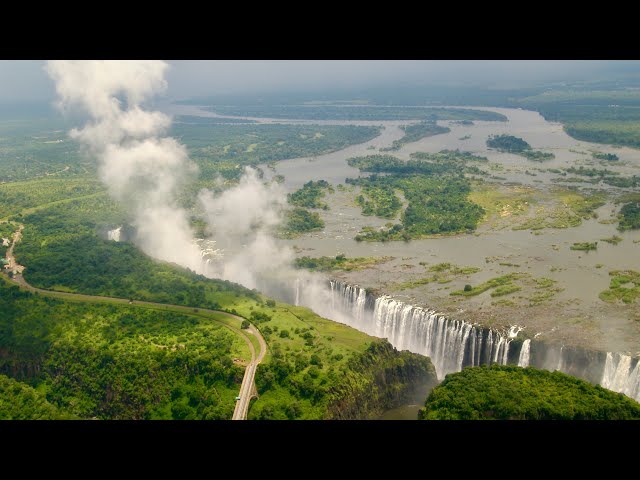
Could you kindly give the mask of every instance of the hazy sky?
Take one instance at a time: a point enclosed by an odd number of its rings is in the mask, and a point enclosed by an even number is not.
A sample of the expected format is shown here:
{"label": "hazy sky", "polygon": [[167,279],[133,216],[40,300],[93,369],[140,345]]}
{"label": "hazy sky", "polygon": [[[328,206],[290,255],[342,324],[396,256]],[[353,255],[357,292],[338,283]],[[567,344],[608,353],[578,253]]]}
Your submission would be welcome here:
{"label": "hazy sky", "polygon": [[[618,74],[640,73],[640,61],[490,61],[394,61],[350,61],[346,60],[330,61],[321,60],[191,61],[169,61],[171,67],[167,76],[169,87],[167,94],[174,98],[180,98],[228,93],[250,93],[280,90],[293,90],[344,87],[360,87],[390,84],[467,84],[472,83],[502,87],[527,86],[544,81],[565,81],[585,80],[601,77],[606,71]],[[35,100],[45,101],[54,99],[53,82],[48,78],[43,69],[44,61],[0,61],[0,102]]]}

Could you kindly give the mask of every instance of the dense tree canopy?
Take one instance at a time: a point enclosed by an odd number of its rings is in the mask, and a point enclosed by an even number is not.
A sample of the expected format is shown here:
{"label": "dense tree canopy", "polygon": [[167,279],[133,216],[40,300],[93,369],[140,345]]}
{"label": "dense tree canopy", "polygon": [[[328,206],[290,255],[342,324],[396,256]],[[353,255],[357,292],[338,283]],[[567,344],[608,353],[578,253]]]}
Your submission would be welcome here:
{"label": "dense tree canopy", "polygon": [[432,391],[419,415],[420,419],[435,420],[515,419],[534,420],[574,420],[593,419],[604,420],[627,419],[640,419],[640,404],[622,394],[616,393],[598,386],[594,386],[585,381],[557,371],[552,372],[531,367],[523,368],[512,366],[502,366],[494,364],[490,367],[485,366],[465,368],[462,372],[447,375],[442,383]]}

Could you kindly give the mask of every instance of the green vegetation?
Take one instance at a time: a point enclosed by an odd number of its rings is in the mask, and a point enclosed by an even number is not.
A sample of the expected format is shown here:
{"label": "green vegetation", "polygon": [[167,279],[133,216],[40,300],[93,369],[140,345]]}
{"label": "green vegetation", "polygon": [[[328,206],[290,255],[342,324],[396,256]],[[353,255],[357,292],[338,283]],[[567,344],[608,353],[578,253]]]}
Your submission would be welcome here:
{"label": "green vegetation", "polygon": [[[39,116],[35,117],[16,119],[0,119],[0,183],[20,181],[40,177],[55,178],[62,177],[67,178],[80,174],[95,173],[95,165],[82,161],[78,143],[67,135],[68,127],[60,118],[44,118]],[[0,205],[5,203],[1,200]]]}
{"label": "green vegetation", "polygon": [[544,228],[566,228],[578,226],[586,219],[597,218],[597,213],[594,211],[605,204],[606,195],[601,193],[595,193],[589,194],[585,192],[579,193],[572,189],[556,189],[547,194],[546,204],[538,205],[535,210],[535,216],[527,218],[512,227],[513,230],[540,230]]}
{"label": "green vegetation", "polygon": [[403,239],[421,238],[436,234],[451,234],[473,231],[484,212],[481,207],[467,200],[467,196],[470,191],[470,186],[468,181],[462,177],[430,177],[423,175],[412,175],[410,176],[390,176],[378,177],[374,176],[354,181],[360,184],[379,187],[388,186],[400,189],[408,202],[408,206],[401,216],[401,224],[395,224],[386,229],[377,231],[364,229],[355,239],[359,241],[383,241]]}
{"label": "green vegetation", "polygon": [[599,298],[604,301],[610,303],[614,303],[620,300],[624,303],[628,304],[633,303],[640,297],[640,273],[632,270],[615,270],[609,272],[611,279],[609,289],[600,293]]}
{"label": "green vegetation", "polygon": [[[597,183],[601,181],[609,185],[621,188],[632,188],[640,186],[640,177],[636,176],[626,177],[620,176],[619,172],[612,171],[607,169],[586,168],[581,165],[579,168],[571,167],[565,170],[566,172],[582,176],[590,177],[592,180],[588,183]],[[571,181],[584,181],[573,177],[568,178],[560,179],[556,179],[556,181],[570,182]]]}
{"label": "green vegetation", "polygon": [[104,192],[104,188],[97,179],[83,177],[74,178],[47,178],[0,184],[0,218],[21,212],[31,208],[56,202],[64,202],[71,198],[89,196],[93,195],[98,196]]}
{"label": "green vegetation", "polygon": [[363,157],[353,157],[346,160],[349,165],[364,172],[381,173],[438,175],[459,173],[463,171],[470,173],[479,173],[476,166],[467,166],[468,162],[487,162],[488,158],[475,155],[469,152],[454,150],[443,150],[437,153],[414,152],[411,156],[412,160],[405,162],[391,155],[385,154],[370,155]]}
{"label": "green vegetation", "polygon": [[362,215],[367,216],[374,215],[381,218],[394,219],[402,207],[402,203],[395,193],[394,185],[384,185],[378,186],[373,184],[365,183],[362,187],[362,193],[356,197],[356,204],[362,207]]}
{"label": "green vegetation", "polygon": [[434,420],[476,420],[480,419],[519,420],[607,420],[640,419],[640,404],[621,394],[613,392],[558,371],[551,372],[530,367],[524,368],[509,366],[492,365],[466,368],[461,372],[447,375],[444,381],[431,392],[419,414],[419,419]]}
{"label": "green vegetation", "polygon": [[[8,300],[0,306],[1,320],[15,322],[0,328],[0,372],[27,381],[46,392],[48,401],[82,418],[230,418],[244,369],[234,358],[247,359],[246,345],[238,335],[228,331],[201,308],[223,309],[247,319],[259,327],[270,349],[256,376],[261,397],[251,408],[250,418],[371,418],[414,394],[419,385],[436,380],[428,358],[393,349],[386,341],[376,341],[353,329],[321,318],[306,308],[285,305],[229,282],[206,278],[170,264],[154,261],[129,244],[105,241],[96,236],[96,218],[114,219],[119,211],[94,199],[83,199],[43,209],[24,217],[24,240],[18,247],[19,260],[26,265],[26,279],[41,287],[134,299],[133,305],[87,304],[77,297],[65,301],[22,292],[13,287],[7,290]],[[190,306],[185,312],[170,306],[153,308],[137,302],[141,299]],[[234,319],[231,324],[239,333],[243,322]],[[343,394],[356,388],[360,396]],[[226,326],[230,320],[219,316],[218,320]]]}
{"label": "green vegetation", "polygon": [[428,272],[434,272],[431,276],[417,279],[412,281],[403,282],[395,284],[391,287],[394,290],[402,290],[415,288],[419,286],[434,283],[443,284],[448,283],[458,278],[479,272],[481,269],[477,267],[461,267],[448,263],[441,263],[427,267],[423,262]]}
{"label": "green vegetation", "polygon": [[605,153],[593,152],[592,157],[595,159],[610,161],[618,161],[619,157],[615,154],[609,153]]}
{"label": "green vegetation", "polygon": [[440,120],[472,120],[495,121],[507,121],[506,117],[498,113],[488,111],[463,109],[396,107],[365,105],[366,106],[308,105],[230,105],[215,105],[204,109],[223,115],[274,118],[326,120],[410,120],[414,119],[435,121]]}
{"label": "green vegetation", "polygon": [[[310,353],[308,348],[290,348],[274,346],[272,360],[267,364],[259,365],[256,377],[260,399],[250,411],[249,419],[374,419],[391,406],[403,404],[436,382],[435,369],[428,358],[406,351],[398,352],[385,340],[374,340],[359,354],[348,359],[341,354],[335,354],[331,357]],[[314,329],[297,329],[302,337],[307,339],[306,344],[314,345],[317,334]],[[287,345],[295,341],[285,337],[279,345]]]}
{"label": "green vegetation", "polygon": [[347,271],[366,269],[393,259],[393,257],[360,257],[348,258],[341,254],[334,257],[328,257],[324,256],[314,258],[306,256],[294,259],[294,267],[301,269],[307,269],[313,271],[334,271],[338,270]]}
{"label": "green vegetation", "polygon": [[522,276],[517,273],[511,273],[506,275],[494,278],[473,287],[469,290],[465,289],[451,292],[450,295],[457,296],[476,296],[490,289],[500,287],[510,287],[512,290],[510,291],[506,288],[500,290],[501,293],[497,295],[493,295],[496,291],[492,292],[492,297],[493,296],[505,295],[516,291],[520,289],[513,290],[512,282]]}
{"label": "green vegetation", "polygon": [[537,161],[543,161],[555,158],[555,154],[532,150],[530,145],[522,139],[514,136],[503,134],[504,135],[492,136],[486,141],[487,146],[494,148],[500,151],[518,154],[524,156],[530,160]]}
{"label": "green vegetation", "polygon": [[286,215],[286,223],[283,231],[281,235],[286,238],[292,238],[302,233],[322,230],[324,228],[325,224],[318,213],[301,208],[295,208],[295,209],[288,211]]}
{"label": "green vegetation", "polygon": [[609,238],[604,238],[599,240],[615,245],[616,245],[622,241],[623,239],[620,237],[616,235],[613,235],[613,236]]}
{"label": "green vegetation", "polygon": [[539,111],[547,120],[563,122],[565,132],[576,139],[592,142],[628,146],[636,148],[640,146],[640,97],[634,88],[629,89],[617,87],[598,90],[586,87],[549,91],[522,99],[518,102],[526,108],[531,108]]}
{"label": "green vegetation", "polygon": [[327,204],[320,201],[325,195],[325,190],[332,194],[335,191],[329,183],[324,180],[319,180],[318,182],[310,181],[304,184],[303,187],[295,192],[288,194],[288,202],[292,205],[308,208],[320,208],[327,211],[329,208]]}
{"label": "green vegetation", "polygon": [[[10,246],[5,244],[5,240],[8,240],[10,245],[14,232],[17,228],[13,223],[9,222],[0,222],[0,262],[5,259],[6,252]],[[2,268],[1,264],[0,268]]]}
{"label": "green vegetation", "polygon": [[530,160],[538,162],[541,162],[554,159],[556,154],[546,152],[529,150],[524,151],[519,154]]}
{"label": "green vegetation", "polygon": [[420,139],[436,135],[450,132],[450,128],[440,126],[435,123],[435,121],[424,121],[419,123],[400,127],[404,130],[405,134],[402,138],[393,142],[392,146],[381,150],[382,151],[393,151],[398,150],[406,144],[418,141]]}
{"label": "green vegetation", "polygon": [[174,123],[170,133],[187,146],[190,158],[199,166],[201,180],[211,180],[220,175],[229,180],[237,180],[243,172],[243,166],[272,162],[290,158],[315,156],[339,150],[351,145],[361,143],[376,137],[379,133],[379,127],[357,126],[347,125],[343,126],[293,125],[263,124],[250,125],[190,124]]}
{"label": "green vegetation", "polygon": [[636,202],[625,203],[620,210],[619,219],[619,224],[618,229],[622,231],[632,229],[640,229],[640,202]]}
{"label": "green vegetation", "polygon": [[24,383],[18,382],[4,375],[0,375],[0,420],[47,420],[74,419],[74,416],[64,412],[60,409],[48,402],[45,395]]}
{"label": "green vegetation", "polygon": [[202,314],[187,314],[121,305],[92,304],[58,300],[22,291],[0,279],[0,350],[4,353],[0,362],[0,372],[33,385],[54,406],[81,418],[125,419],[151,419],[230,418],[233,410],[233,399],[237,392],[245,369],[233,363],[233,357],[249,358],[247,345],[238,337]]}
{"label": "green vegetation", "polygon": [[394,202],[391,196],[395,190],[400,190],[409,204],[401,216],[401,224],[388,225],[386,229],[376,230],[367,226],[354,238],[358,241],[371,241],[408,240],[435,234],[449,234],[473,231],[485,211],[481,207],[469,201],[467,197],[471,190],[469,181],[460,173],[460,166],[483,157],[475,157],[466,152],[444,151],[437,154],[421,154],[420,159],[404,162],[390,155],[375,155],[347,159],[350,165],[364,171],[387,174],[383,176],[373,175],[365,178],[347,179],[346,183],[362,186],[365,191],[371,192],[375,202],[368,204],[364,197],[358,201],[372,213],[384,213],[388,219],[394,217],[398,202]]}
{"label": "green vegetation", "polygon": [[599,242],[579,242],[577,243],[573,243],[570,247],[571,250],[583,251],[587,251],[597,250],[597,243]]}
{"label": "green vegetation", "polygon": [[83,199],[37,211],[22,218],[24,224],[23,239],[16,248],[15,252],[18,262],[27,267],[24,274],[26,280],[37,287],[161,302],[216,309],[221,305],[214,299],[219,295],[244,295],[257,298],[255,293],[236,284],[219,280],[207,280],[202,276],[171,264],[153,260],[131,244],[103,240],[96,235],[100,225],[95,218],[108,222],[121,218],[117,208],[101,199]]}
{"label": "green vegetation", "polygon": [[488,147],[511,153],[521,153],[527,150],[531,150],[531,146],[527,142],[520,138],[514,136],[503,134],[504,135],[492,136],[486,141]]}
{"label": "green vegetation", "polygon": [[493,292],[490,293],[491,297],[495,297],[507,295],[521,290],[522,288],[521,286],[515,285],[505,285],[497,287]]}
{"label": "green vegetation", "polygon": [[492,298],[505,296],[518,292],[522,292],[522,294],[512,297],[509,301],[502,299],[491,304],[501,304],[513,306],[534,306],[544,304],[550,301],[562,288],[556,287],[556,281],[549,278],[543,277],[539,278],[533,277],[528,272],[514,272],[505,275],[493,278],[475,286],[467,284],[463,289],[450,292],[450,296],[458,296],[463,298],[479,295],[487,291],[491,290],[490,295]]}

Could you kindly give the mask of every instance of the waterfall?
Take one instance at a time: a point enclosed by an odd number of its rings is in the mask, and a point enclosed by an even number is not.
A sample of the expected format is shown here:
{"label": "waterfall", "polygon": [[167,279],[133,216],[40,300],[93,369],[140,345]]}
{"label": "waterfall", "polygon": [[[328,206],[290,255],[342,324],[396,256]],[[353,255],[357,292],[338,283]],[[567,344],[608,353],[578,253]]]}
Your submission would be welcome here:
{"label": "waterfall", "polygon": [[[367,292],[360,287],[333,281],[330,284],[332,296],[331,304],[348,314],[348,324],[371,335],[388,339],[390,343],[400,350],[404,349],[430,357],[435,367],[438,378],[442,379],[446,374],[459,371],[465,366],[495,363],[506,364],[511,340],[508,336],[497,332],[482,330],[467,322],[460,320],[451,320],[435,312],[409,305],[386,296],[376,297],[372,313],[366,309],[367,301]],[[484,341],[485,334],[489,337]]]}
{"label": "waterfall", "polygon": [[526,338],[523,343],[519,357],[518,364],[519,367],[528,367],[530,359],[530,346],[531,340]]}
{"label": "waterfall", "polygon": [[467,366],[490,365],[494,363],[507,364],[512,353],[511,362],[521,367],[531,366],[564,372],[621,393],[640,401],[640,361],[629,356],[610,352],[606,355],[602,352],[563,346],[559,348],[542,340],[536,340],[533,347],[531,339],[524,340],[519,352],[511,352],[511,342],[523,328],[513,325],[507,331],[502,332],[472,324],[462,320],[452,320],[433,311],[403,303],[388,296],[375,297],[359,286],[346,284],[338,281],[330,281],[330,300],[326,304],[332,306],[333,315],[324,315],[347,324],[370,335],[385,338],[399,350],[407,350],[430,357],[435,368],[438,379],[442,380],[446,374],[456,372]]}
{"label": "waterfall", "polygon": [[301,305],[300,304],[300,280],[298,277],[295,281],[295,301],[294,305],[297,306]]}
{"label": "waterfall", "polygon": [[608,352],[606,357],[606,361],[603,375],[601,383],[602,387],[622,393],[640,402],[640,361],[637,361],[635,367],[632,369],[632,358],[627,355]]}
{"label": "waterfall", "polygon": [[112,240],[118,242],[120,242],[122,226],[118,227],[118,228],[111,230],[108,231],[108,240]]}

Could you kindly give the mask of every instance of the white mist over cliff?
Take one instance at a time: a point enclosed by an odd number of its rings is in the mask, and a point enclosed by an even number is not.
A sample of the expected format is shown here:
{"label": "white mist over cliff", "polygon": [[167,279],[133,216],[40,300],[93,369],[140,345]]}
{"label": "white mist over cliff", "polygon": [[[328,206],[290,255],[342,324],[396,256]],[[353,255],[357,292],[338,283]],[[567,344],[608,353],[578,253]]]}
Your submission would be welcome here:
{"label": "white mist over cliff", "polygon": [[156,258],[177,263],[199,273],[236,282],[250,288],[258,288],[268,294],[283,298],[291,296],[297,280],[308,292],[305,303],[325,314],[329,295],[321,277],[292,269],[293,254],[289,249],[278,245],[272,235],[273,230],[282,222],[287,194],[279,184],[265,184],[258,176],[255,169],[247,168],[238,184],[216,195],[206,189],[198,193],[198,204],[216,246],[224,254],[213,259],[203,256],[202,242],[196,242],[189,221],[190,213],[178,205],[177,198],[181,189],[196,178],[197,166],[188,159],[186,147],[166,135],[172,119],[161,112],[144,110],[144,104],[166,89],[165,74],[169,65],[161,61],[49,61],[46,68],[56,87],[62,111],[74,110],[89,116],[83,128],[71,130],[70,135],[80,141],[87,154],[99,160],[99,176],[107,186],[112,197],[129,209],[136,232],[135,242],[148,254]]}

